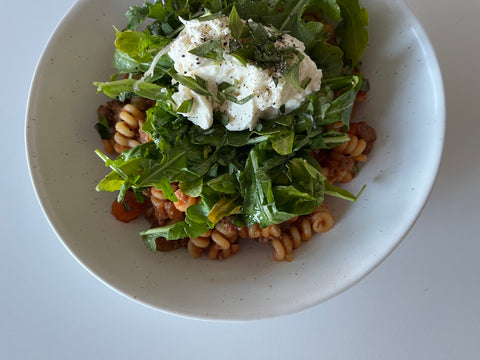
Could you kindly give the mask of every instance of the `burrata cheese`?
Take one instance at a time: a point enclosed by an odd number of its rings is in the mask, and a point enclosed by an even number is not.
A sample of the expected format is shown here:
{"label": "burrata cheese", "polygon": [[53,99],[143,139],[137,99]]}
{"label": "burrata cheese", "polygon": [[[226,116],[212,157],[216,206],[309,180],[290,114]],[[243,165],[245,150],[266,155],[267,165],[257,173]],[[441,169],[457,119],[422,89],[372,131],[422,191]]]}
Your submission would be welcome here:
{"label": "burrata cheese", "polygon": [[[224,83],[235,85],[235,89],[231,94],[237,99],[252,98],[242,104],[226,100],[221,106],[210,96],[201,95],[178,83],[178,92],[174,93],[172,97],[178,107],[185,100],[194,99],[190,112],[182,114],[191,121],[205,130],[213,125],[213,112],[220,111],[228,115],[229,121],[225,128],[232,131],[252,130],[260,118],[272,118],[278,116],[283,105],[282,112],[288,113],[301,105],[308,95],[321,89],[322,72],[305,52],[304,44],[295,38],[287,34],[283,34],[280,41],[275,42],[275,47],[293,47],[304,57],[299,63],[299,83],[308,82],[307,86],[299,89],[294,86],[291,80],[279,74],[273,74],[271,70],[261,68],[253,64],[248,63],[244,65],[235,57],[228,54],[229,44],[233,39],[231,32],[228,26],[229,20],[227,16],[205,21],[196,20],[184,21],[185,26],[178,36],[168,47],[168,54],[174,62],[174,67],[179,75],[195,78],[199,77],[206,81],[210,93],[216,94],[218,90],[218,85]],[[194,49],[208,41],[218,39],[222,42],[223,60],[219,61],[189,53]],[[274,30],[266,28],[269,32]]]}

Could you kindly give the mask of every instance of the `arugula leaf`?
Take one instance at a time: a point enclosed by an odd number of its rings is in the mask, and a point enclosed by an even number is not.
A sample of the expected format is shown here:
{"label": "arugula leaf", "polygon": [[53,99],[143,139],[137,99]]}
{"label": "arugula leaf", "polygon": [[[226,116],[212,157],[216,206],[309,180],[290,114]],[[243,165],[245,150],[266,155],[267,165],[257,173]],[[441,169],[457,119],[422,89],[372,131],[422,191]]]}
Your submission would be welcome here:
{"label": "arugula leaf", "polygon": [[339,47],[331,45],[325,42],[318,42],[309,50],[309,55],[315,62],[318,68],[322,70],[323,79],[327,79],[333,77],[340,76],[344,65],[343,60],[344,53]]}
{"label": "arugula leaf", "polygon": [[238,194],[232,197],[223,197],[213,206],[211,210],[208,214],[208,218],[212,223],[216,223],[225,217],[232,215],[238,214],[242,211],[241,198]]}
{"label": "arugula leaf", "polygon": [[336,22],[339,22],[341,19],[341,11],[337,0],[315,0],[315,4],[319,7],[326,17],[330,18],[331,19]]}
{"label": "arugula leaf", "polygon": [[97,86],[97,94],[102,92],[106,95],[112,98],[118,98],[125,93],[133,93],[146,98],[154,100],[162,101],[167,104],[172,102],[171,96],[172,90],[149,82],[132,79],[125,79],[108,82],[94,82],[94,85]]}
{"label": "arugula leaf", "polygon": [[148,230],[139,232],[148,248],[149,248],[154,252],[156,251],[156,247],[155,240],[159,237],[163,237],[168,240],[175,240],[187,237],[186,229],[187,225],[185,221],[181,221],[171,225],[167,225],[162,227],[152,228]]}
{"label": "arugula leaf", "polygon": [[161,49],[171,42],[171,39],[167,37],[155,35],[151,35],[147,28],[144,32],[132,31],[129,30],[121,32],[117,32],[115,43],[115,47],[120,51],[128,55],[132,59],[139,62],[147,62],[153,60],[153,54],[155,54]]}
{"label": "arugula leaf", "polygon": [[272,224],[280,223],[291,218],[292,214],[286,213],[279,211],[275,203],[274,194],[272,188],[272,182],[268,172],[273,167],[272,164],[279,166],[288,159],[277,155],[268,148],[268,143],[262,142],[254,147],[250,152],[245,165],[245,170],[238,173],[237,177],[240,184],[241,194],[243,198],[243,209],[242,213],[248,226],[258,223],[262,229]]}
{"label": "arugula leaf", "polygon": [[346,190],[336,186],[327,181],[326,183],[325,190],[325,194],[327,194],[335,197],[354,202],[357,202],[359,198],[365,189],[367,187],[364,185],[356,196]]}
{"label": "arugula leaf", "polygon": [[[115,48],[113,66],[117,69],[122,73],[131,73],[136,74],[145,73],[150,67],[150,63],[146,62],[139,62],[133,59],[127,54]],[[173,67],[173,62],[171,58],[166,54],[160,58],[155,67],[153,76],[149,76],[148,81],[157,83],[162,80]],[[167,80],[166,78],[165,85],[169,85],[171,81],[170,75]]]}
{"label": "arugula leaf", "polygon": [[136,80],[132,79],[122,79],[124,80],[119,80],[108,82],[96,82],[92,83],[97,87],[97,94],[102,92],[106,95],[112,98],[116,98],[125,92],[133,92],[133,86]]}
{"label": "arugula leaf", "polygon": [[110,159],[100,151],[96,150],[97,155],[105,162],[105,165],[111,168],[112,172],[105,177],[97,186],[97,191],[120,191],[118,198],[119,202],[123,200],[123,196],[138,176],[138,169],[143,160],[143,157],[147,158],[156,155],[156,150],[154,144],[151,143],[138,146],[134,149],[128,150],[123,153],[115,160]]}
{"label": "arugula leaf", "polygon": [[229,173],[225,173],[221,175],[208,181],[207,184],[213,190],[220,193],[229,194],[236,194],[238,187],[238,183],[234,175]]}
{"label": "arugula leaf", "polygon": [[346,58],[352,60],[352,67],[355,67],[358,63],[363,54],[368,42],[368,32],[365,28],[368,24],[369,20],[367,11],[365,8],[361,8],[357,0],[336,0],[340,7],[343,20],[341,21],[336,29],[336,34],[342,38],[339,44],[345,54]]}
{"label": "arugula leaf", "polygon": [[119,173],[115,171],[112,171],[106,176],[97,184],[96,189],[98,191],[105,191],[110,192],[119,191],[122,187],[125,181]]}
{"label": "arugula leaf", "polygon": [[142,6],[131,6],[129,10],[127,11],[126,15],[128,22],[128,24],[126,28],[128,30],[133,30],[137,28],[147,17],[149,14],[149,4],[146,4]]}
{"label": "arugula leaf", "polygon": [[[332,101],[328,110],[328,114],[326,114],[325,119],[326,119],[328,115],[328,122],[331,123],[338,121],[343,122],[347,127],[350,121],[351,114],[356,96],[361,87],[363,78],[360,74],[359,76],[345,77],[339,79],[337,78],[335,79],[342,81],[349,80],[348,84],[341,88],[333,88],[341,93],[340,95]],[[333,82],[332,85],[336,85]]]}
{"label": "arugula leaf", "polygon": [[204,178],[200,177],[196,180],[192,180],[194,181],[180,183],[179,186],[183,193],[184,193],[189,196],[194,197],[198,197],[201,195],[203,187],[203,179]]}

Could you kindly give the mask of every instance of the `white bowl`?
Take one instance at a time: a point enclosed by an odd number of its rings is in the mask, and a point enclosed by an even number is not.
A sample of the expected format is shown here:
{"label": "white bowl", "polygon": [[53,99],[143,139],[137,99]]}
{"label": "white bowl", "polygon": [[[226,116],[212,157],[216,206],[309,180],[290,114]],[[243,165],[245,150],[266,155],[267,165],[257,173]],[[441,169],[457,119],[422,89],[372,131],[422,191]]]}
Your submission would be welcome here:
{"label": "white bowl", "polygon": [[114,71],[111,67],[114,34],[113,25],[120,27],[125,23],[124,15],[132,0],[79,0],[56,28],[42,55],[32,84],[26,121],[26,136],[28,159],[36,193],[52,227],[70,252],[89,271],[115,290],[136,301],[160,310],[189,317],[228,320],[257,319],[287,314],[305,309],[329,299],[352,286],[378,265],[399,243],[413,225],[426,202],[436,176],[443,145],[445,116],[443,87],[437,60],[427,37],[412,13],[403,1],[370,0],[364,3],[370,14],[370,41],[363,63],[363,69],[372,87],[367,103],[360,109],[357,119],[367,121],[376,128],[378,139],[368,161],[348,188],[356,193],[365,183],[368,187],[357,204],[341,201],[328,201],[337,223],[330,232],[314,238],[295,251],[293,263],[277,263],[272,259],[271,250],[251,241],[242,243],[241,252],[225,261],[195,260],[185,250],[154,254],[145,247],[138,233],[149,226],[143,219],[126,225],[117,221],[109,213],[114,194],[95,192],[95,185],[108,172],[93,150],[102,146],[93,126],[96,121],[96,107],[107,99],[96,94],[92,81],[106,79]]}

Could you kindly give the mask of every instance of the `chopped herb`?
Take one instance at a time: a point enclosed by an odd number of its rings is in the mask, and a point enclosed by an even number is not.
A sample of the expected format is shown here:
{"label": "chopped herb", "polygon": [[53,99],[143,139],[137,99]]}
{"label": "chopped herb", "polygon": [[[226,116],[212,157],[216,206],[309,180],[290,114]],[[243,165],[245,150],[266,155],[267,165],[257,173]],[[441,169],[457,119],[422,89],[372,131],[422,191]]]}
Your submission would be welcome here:
{"label": "chopped herb", "polygon": [[244,25],[236,9],[235,5],[234,4],[230,13],[229,18],[229,27],[231,31],[232,35],[235,39],[240,40],[244,27]]}
{"label": "chopped herb", "polygon": [[193,99],[189,99],[184,101],[183,101],[181,105],[177,108],[177,112],[182,113],[189,113],[191,110],[192,109],[194,100]]}
{"label": "chopped herb", "polygon": [[238,100],[234,97],[230,95],[228,95],[226,96],[227,100],[231,101],[232,102],[237,104],[242,105],[249,101],[250,100],[254,97],[254,95],[253,93],[248,96],[240,100]]}
{"label": "chopped herb", "polygon": [[105,140],[111,139],[111,135],[109,129],[109,125],[107,120],[105,116],[101,114],[98,114],[98,121],[95,125],[95,128],[99,135],[100,135],[101,139],[107,139]]}
{"label": "chopped herb", "polygon": [[192,78],[192,77],[180,75],[181,74],[171,72],[170,74],[174,80],[175,80],[182,85],[186,87],[200,95],[204,95],[207,96],[211,95],[206,86],[206,81],[200,77],[196,77],[196,79]]}
{"label": "chopped herb", "polygon": [[[223,61],[223,53],[221,41],[220,39],[211,40],[207,41],[195,48],[189,51],[191,53],[198,56],[215,60],[216,61]],[[198,65],[199,63],[197,58],[196,58]]]}
{"label": "chopped herb", "polygon": [[302,88],[299,83],[299,65],[300,64],[296,63],[289,69],[288,76],[292,84],[299,93],[303,92],[302,91]]}

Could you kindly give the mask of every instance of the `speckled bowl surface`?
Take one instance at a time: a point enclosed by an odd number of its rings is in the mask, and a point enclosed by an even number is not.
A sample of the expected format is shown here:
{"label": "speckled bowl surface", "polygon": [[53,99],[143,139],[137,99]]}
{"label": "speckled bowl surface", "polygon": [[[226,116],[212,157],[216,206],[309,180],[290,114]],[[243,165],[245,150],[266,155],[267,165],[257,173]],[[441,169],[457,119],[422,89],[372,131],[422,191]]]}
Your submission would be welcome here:
{"label": "speckled bowl surface", "polygon": [[41,57],[32,84],[26,121],[27,154],[33,182],[41,205],[52,227],[71,254],[99,279],[125,296],[156,309],[194,318],[226,320],[250,320],[289,314],[318,304],[349,288],[369,273],[395,248],[413,225],[425,204],[437,173],[443,144],[445,116],[442,80],[435,55],[423,30],[404,2],[392,0],[371,0],[363,2],[370,14],[370,42],[363,60],[363,69],[370,82],[372,90],[357,116],[375,127],[378,137],[374,149],[359,175],[347,188],[356,193],[365,183],[367,187],[357,204],[332,199],[328,202],[336,221],[335,227],[328,233],[315,237],[295,251],[292,263],[277,263],[272,259],[271,250],[251,241],[241,243],[241,252],[225,261],[195,260],[185,251],[153,254],[145,246],[137,233],[149,226],[142,218],[128,224],[118,223],[109,213],[114,194],[95,192],[95,185],[108,171],[93,151],[102,146],[93,126],[96,121],[96,107],[107,99],[96,93],[93,81],[107,79],[113,71],[111,66],[115,25],[121,28],[125,21],[124,14],[132,2],[125,0],[79,0],[57,27]]}

